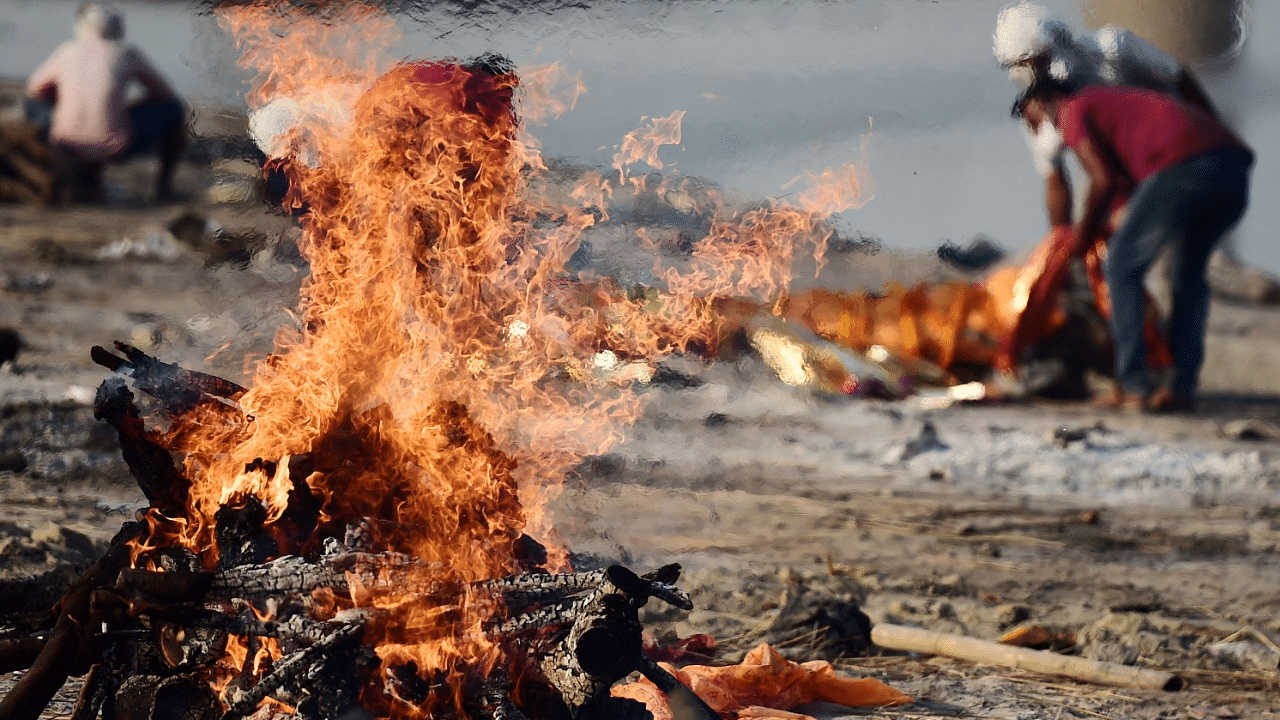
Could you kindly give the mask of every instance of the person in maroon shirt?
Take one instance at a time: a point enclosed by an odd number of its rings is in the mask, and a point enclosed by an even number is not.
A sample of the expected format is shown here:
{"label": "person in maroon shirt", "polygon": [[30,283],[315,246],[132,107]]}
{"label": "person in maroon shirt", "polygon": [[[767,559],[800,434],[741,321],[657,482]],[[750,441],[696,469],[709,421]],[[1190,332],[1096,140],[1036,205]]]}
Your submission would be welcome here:
{"label": "person in maroon shirt", "polygon": [[[1211,114],[1162,93],[1128,87],[1090,87],[1080,90],[1060,81],[1048,79],[1033,84],[1015,103],[1014,114],[1025,118],[1034,131],[1045,121],[1057,127],[1087,173],[1090,185],[1082,218],[1067,237],[1073,254],[1083,254],[1106,230],[1108,215],[1117,200],[1129,198],[1126,216],[1108,242],[1105,276],[1112,300],[1111,328],[1115,347],[1116,388],[1106,401],[1120,407],[1158,411],[1186,411],[1194,409],[1198,375],[1203,359],[1209,295],[1205,269],[1212,249],[1245,212],[1253,152],[1232,132]],[[1146,365],[1143,332],[1145,275],[1166,242],[1174,247],[1173,304],[1168,330],[1174,361],[1174,374],[1170,387],[1154,387]]]}

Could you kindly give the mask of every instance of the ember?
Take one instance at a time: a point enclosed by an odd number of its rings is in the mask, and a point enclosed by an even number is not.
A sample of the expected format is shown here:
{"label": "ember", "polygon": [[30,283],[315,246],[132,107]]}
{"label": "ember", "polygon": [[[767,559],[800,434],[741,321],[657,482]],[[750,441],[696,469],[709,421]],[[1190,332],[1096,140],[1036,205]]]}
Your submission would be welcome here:
{"label": "ember", "polygon": [[[69,673],[90,672],[76,717],[281,716],[336,717],[358,708],[380,717],[647,717],[639,702],[609,696],[609,686],[637,670],[674,698],[687,717],[714,718],[704,703],[642,655],[638,610],[652,597],[688,609],[674,565],[639,576],[622,566],[574,574],[541,509],[562,477],[585,455],[603,452],[638,413],[641,401],[627,387],[664,354],[715,343],[714,295],[767,298],[785,286],[793,250],[803,240],[824,247],[822,215],[781,205],[758,209],[732,221],[717,218],[684,272],[659,268],[665,292],[630,294],[606,279],[568,277],[562,270],[614,186],[644,184],[626,173],[634,161],[657,164],[657,147],[678,141],[681,112],[628,135],[615,161],[616,177],[596,176],[575,194],[591,206],[544,208],[529,201],[528,178],[543,167],[533,146],[522,139],[515,105],[520,80],[506,58],[389,64],[366,50],[395,35],[392,22],[357,5],[332,18],[251,6],[226,9],[220,14],[263,79],[251,103],[310,97],[313,101],[281,138],[273,162],[291,181],[286,203],[300,213],[309,275],[295,329],[280,335],[248,388],[157,360],[125,344],[93,349],[94,361],[125,376],[102,383],[94,414],[117,429],[124,456],[151,506],[118,534],[110,551],[64,600],[57,628],[30,672],[0,707],[4,717],[34,717]],[[827,176],[839,191],[809,193],[825,209],[857,199],[856,172]],[[527,93],[524,100],[552,95],[544,86]]]}

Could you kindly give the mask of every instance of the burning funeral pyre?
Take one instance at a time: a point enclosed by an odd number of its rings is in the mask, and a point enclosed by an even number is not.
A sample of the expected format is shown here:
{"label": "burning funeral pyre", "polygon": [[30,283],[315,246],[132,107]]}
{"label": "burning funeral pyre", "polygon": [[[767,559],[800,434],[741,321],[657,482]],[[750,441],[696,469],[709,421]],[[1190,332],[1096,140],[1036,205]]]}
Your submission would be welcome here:
{"label": "burning funeral pyre", "polygon": [[608,280],[570,277],[562,271],[583,230],[596,220],[611,187],[628,182],[627,166],[678,140],[679,115],[626,137],[616,160],[617,177],[594,177],[577,191],[585,206],[549,208],[530,200],[528,178],[542,166],[535,149],[521,138],[516,106],[548,95],[536,82],[521,95],[514,67],[498,55],[467,61],[379,63],[368,49],[395,33],[386,17],[359,7],[328,16],[250,6],[221,12],[262,80],[250,103],[325,97],[325,112],[300,113],[271,162],[291,183],[287,202],[302,218],[301,250],[310,264],[295,327],[277,336],[275,352],[257,365],[250,388],[160,361],[126,345],[92,350],[95,361],[119,373],[100,386],[94,413],[116,429],[129,466],[150,503],[60,604],[57,625],[31,669],[0,706],[4,718],[34,718],[70,674],[88,673],[76,718],[257,716],[499,718],[648,717],[642,704],[609,696],[611,684],[638,670],[669,694],[683,717],[714,718],[711,710],[640,653],[638,610],[652,597],[688,609],[674,565],[640,575],[620,566],[576,574],[541,511],[560,480],[583,456],[605,450],[640,409],[634,375],[603,372],[716,342],[712,296],[766,299],[784,287],[796,243],[824,240],[821,214],[777,205],[715,224],[682,271],[656,269],[666,284],[662,298],[632,297]]}

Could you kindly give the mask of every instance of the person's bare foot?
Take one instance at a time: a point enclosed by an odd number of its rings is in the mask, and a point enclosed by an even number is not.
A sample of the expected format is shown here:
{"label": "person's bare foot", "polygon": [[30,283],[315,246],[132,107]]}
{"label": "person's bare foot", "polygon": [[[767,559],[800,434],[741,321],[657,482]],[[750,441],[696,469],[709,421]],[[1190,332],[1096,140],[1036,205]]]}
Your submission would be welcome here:
{"label": "person's bare foot", "polygon": [[1093,408],[1101,410],[1115,410],[1126,412],[1138,413],[1146,410],[1146,399],[1143,395],[1126,392],[1117,385],[1107,390],[1094,396],[1089,403]]}
{"label": "person's bare foot", "polygon": [[1175,413],[1190,413],[1196,411],[1196,403],[1195,398],[1176,394],[1172,391],[1163,387],[1157,389],[1147,397],[1144,408],[1147,412],[1160,414]]}

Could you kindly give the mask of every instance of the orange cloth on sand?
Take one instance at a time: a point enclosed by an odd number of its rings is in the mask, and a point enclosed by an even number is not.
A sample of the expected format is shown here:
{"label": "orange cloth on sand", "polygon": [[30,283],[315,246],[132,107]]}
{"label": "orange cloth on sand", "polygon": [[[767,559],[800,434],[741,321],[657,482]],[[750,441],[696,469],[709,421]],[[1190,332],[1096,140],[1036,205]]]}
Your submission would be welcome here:
{"label": "orange cloth on sand", "polygon": [[[839,676],[828,661],[812,661],[799,664],[784,658],[767,644],[761,644],[747,654],[740,665],[720,667],[693,666],[677,669],[665,663],[660,664],[724,718],[753,718],[775,720],[813,720],[807,716],[791,712],[790,708],[809,702],[824,701],[849,706],[887,706],[912,702],[910,697],[875,679],[858,679]],[[664,694],[647,680],[616,686],[611,690],[614,696],[627,697],[644,702],[656,720],[674,720]]]}
{"label": "orange cloth on sand", "polygon": [[[1035,249],[1027,263],[1018,270],[1011,287],[1012,297],[997,299],[1005,316],[1006,330],[1000,341],[1000,350],[995,363],[997,369],[1003,371],[1015,368],[1023,349],[1050,334],[1061,325],[1063,318],[1058,306],[1058,297],[1067,281],[1071,259],[1072,232],[1070,226],[1059,226],[1050,231]],[[1144,320],[1144,339],[1147,346],[1147,363],[1158,370],[1172,366],[1172,357],[1167,337],[1161,332],[1153,299],[1148,293],[1146,299],[1147,311]],[[1106,319],[1110,317],[1110,297],[1101,269],[1107,250],[1106,239],[1098,239],[1085,253],[1084,258],[1091,287],[1100,312]]]}

